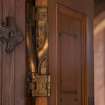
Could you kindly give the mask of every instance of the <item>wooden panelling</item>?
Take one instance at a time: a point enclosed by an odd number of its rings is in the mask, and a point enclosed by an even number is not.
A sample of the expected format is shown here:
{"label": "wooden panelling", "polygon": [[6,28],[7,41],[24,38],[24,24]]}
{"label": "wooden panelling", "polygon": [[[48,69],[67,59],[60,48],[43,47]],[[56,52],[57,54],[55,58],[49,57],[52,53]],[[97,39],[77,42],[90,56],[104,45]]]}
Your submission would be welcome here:
{"label": "wooden panelling", "polygon": [[4,48],[3,53],[3,61],[1,62],[3,62],[2,77],[2,105],[14,105],[14,58],[13,54],[7,55],[4,50],[5,50]]}
{"label": "wooden panelling", "polygon": [[[0,0],[0,21],[2,20],[2,13],[3,5],[1,4],[3,4],[2,1],[3,0]],[[0,22],[0,23],[1,23],[2,22]]]}
{"label": "wooden panelling", "polygon": [[[86,53],[87,69],[87,75],[85,75],[85,77],[88,76],[88,80],[83,80],[86,81],[88,81],[88,87],[86,83],[86,86],[88,89],[88,99],[89,105],[93,104],[92,103],[93,98],[94,94],[93,81],[93,63],[93,26],[92,22],[93,16],[93,0],[62,0],[49,0],[48,10],[49,26],[49,68],[51,75],[51,81],[52,85],[51,90],[51,97],[49,99],[49,104],[52,105],[58,105],[59,103],[58,97],[60,96],[57,90],[59,90],[60,87],[57,87],[57,84],[59,84],[59,81],[56,81],[60,78],[57,75],[59,69],[58,65],[59,63],[57,58],[58,56],[58,49],[59,51],[58,44],[58,32],[57,28],[58,26],[57,21],[58,23],[57,16],[57,6],[58,4],[63,5],[66,7],[71,9],[84,15],[86,15],[87,20],[86,25],[88,27],[85,27],[87,36],[86,45]],[[85,101],[86,103],[87,101],[85,100],[84,98]],[[85,85],[86,82],[84,82]],[[83,97],[85,98],[87,97]],[[84,92],[84,89],[83,90]]]}
{"label": "wooden panelling", "polygon": [[58,70],[57,65],[57,48],[58,50],[57,44],[57,40],[58,40],[56,36],[57,36],[57,32],[56,27],[57,27],[56,20],[56,1],[54,0],[48,0],[48,19],[49,33],[49,71],[51,75],[51,96],[50,96],[48,101],[49,101],[48,105],[57,105],[57,96],[58,98],[57,89],[57,85],[56,87],[57,83],[57,68]]}
{"label": "wooden panelling", "polygon": [[[10,54],[7,54],[5,51],[5,46],[1,46],[4,48],[2,50],[0,46],[0,50],[0,82],[0,105],[24,105],[25,103],[25,96],[24,91],[25,87],[25,46],[23,41],[22,45],[18,46],[14,52]],[[25,35],[25,0],[0,0],[0,21],[3,16],[3,18],[4,22],[7,16],[11,16],[15,18],[16,19],[16,23],[19,28],[24,35]],[[2,15],[2,11],[3,9],[3,13]]]}
{"label": "wooden panelling", "polygon": [[[2,105],[2,86],[1,88],[2,84],[2,46],[0,46],[0,104]],[[0,0],[0,22],[2,19],[2,1]]]}
{"label": "wooden panelling", "polygon": [[[49,99],[49,105],[58,105],[58,97],[59,95],[57,91],[58,89],[57,85],[58,83],[57,78],[58,80],[58,76],[57,75],[59,71],[58,70],[58,58],[57,60],[58,54],[58,45],[57,26],[57,8],[56,6],[57,2],[62,3],[65,5],[66,5],[87,15],[88,20],[87,27],[88,25],[87,32],[88,35],[87,40],[87,54],[88,68],[90,72],[91,75],[88,77],[92,79],[92,69],[93,69],[92,62],[92,18],[93,14],[92,12],[93,0],[77,0],[72,0],[72,2],[71,2],[68,0],[49,0],[48,9],[49,9],[48,12],[49,23],[48,23],[50,27],[49,28],[49,68],[51,75],[51,81],[52,79],[51,86],[51,96]],[[23,42],[21,46],[20,44],[12,54],[6,54],[3,48],[3,55],[4,56],[0,56],[0,98],[0,105],[25,105],[25,62],[25,42]],[[0,19],[2,14],[1,9],[3,6],[3,18],[4,20],[6,16],[12,16],[16,17],[16,21],[17,25],[23,33],[25,36],[25,0],[2,0],[3,2],[2,4],[0,0]],[[92,88],[90,86],[89,93],[89,97],[90,99],[93,94]],[[45,100],[46,99],[39,99],[39,104],[46,103]],[[93,82],[89,79],[89,85],[93,86],[92,85]],[[0,55],[1,55],[1,48],[0,50]]]}
{"label": "wooden panelling", "polygon": [[[86,26],[85,15],[81,14],[78,12],[66,7],[67,6],[62,5],[58,5],[57,7],[58,25],[58,50],[58,63],[59,67],[58,71],[59,83],[59,91],[58,89],[60,96],[57,98],[60,98],[60,104],[63,105],[70,105],[70,103],[73,105],[79,105],[84,104],[82,105],[87,105],[87,92],[86,87],[87,81],[83,81],[88,79],[84,76],[87,71],[86,71],[87,69],[85,65],[86,65],[86,50],[85,52],[86,44]],[[86,99],[85,101],[85,97],[86,95]],[[82,93],[86,92],[85,93],[85,94]],[[86,84],[83,83],[85,82]],[[83,91],[84,90],[86,91]]]}
{"label": "wooden panelling", "polygon": [[3,59],[2,52],[2,46],[0,46],[0,104],[2,104],[2,86],[1,88],[2,84],[2,57]]}
{"label": "wooden panelling", "polygon": [[[3,46],[3,65],[2,74],[3,72],[2,77],[2,105],[14,105],[14,57],[13,53],[11,54],[6,54],[4,47],[6,46]],[[10,3],[14,1],[9,0],[11,1],[5,0],[3,0],[3,5],[2,3],[3,7],[3,20],[5,21],[6,18],[9,14],[10,5],[8,5],[9,3],[12,4]],[[12,5],[11,9],[12,8],[11,14],[14,14],[14,8]]]}
{"label": "wooden panelling", "polygon": [[[15,55],[15,105],[25,105],[25,71],[26,73],[25,69],[26,65],[25,64],[25,40],[23,43],[16,48]],[[16,10],[16,20],[17,26],[18,26],[20,30],[24,35],[25,37],[25,0],[16,0],[16,8],[15,6]]]}

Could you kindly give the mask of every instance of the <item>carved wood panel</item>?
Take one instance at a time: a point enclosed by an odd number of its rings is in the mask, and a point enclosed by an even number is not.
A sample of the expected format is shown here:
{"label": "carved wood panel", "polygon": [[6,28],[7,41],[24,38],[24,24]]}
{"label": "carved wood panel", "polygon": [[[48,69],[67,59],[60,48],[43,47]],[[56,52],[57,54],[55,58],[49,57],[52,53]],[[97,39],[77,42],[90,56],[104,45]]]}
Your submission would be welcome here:
{"label": "carved wood panel", "polygon": [[[59,62],[58,60],[59,66],[58,76],[59,78],[59,99],[59,105],[82,105],[80,104],[86,105],[84,104],[83,103],[83,99],[86,95],[87,91],[85,86],[88,86],[83,82],[86,78],[84,72],[88,72],[86,71],[86,67],[83,65],[86,65],[86,60],[85,62],[86,57],[85,55],[85,51],[86,45],[85,47],[86,41],[85,36],[86,38],[85,30],[86,26],[85,25],[85,16],[75,11],[64,6],[58,5],[58,13],[57,11],[58,17],[58,31],[59,39],[58,43],[59,51],[58,49]],[[83,87],[85,90],[85,94],[83,94]],[[85,82],[87,82],[86,80]]]}
{"label": "carved wood panel", "polygon": [[[0,105],[25,105],[25,87],[24,89],[25,83],[25,44],[24,42],[16,48],[15,51],[9,54],[8,55],[5,51],[5,46],[2,45],[0,48],[0,81]],[[4,21],[5,21],[6,17],[11,17],[15,18],[16,23],[19,28],[20,31],[21,29],[22,34],[25,35],[25,0],[0,0],[0,23]]]}
{"label": "carved wood panel", "polygon": [[[27,65],[27,82],[26,80],[27,88],[26,87],[27,95],[27,102],[29,102],[29,104],[43,105],[47,105],[47,97],[43,97],[47,95],[41,95],[36,93],[41,93],[37,91],[41,90],[43,92],[44,93],[42,90],[44,89],[36,89],[33,87],[37,87],[41,85],[39,83],[37,86],[37,82],[35,83],[37,77],[43,75],[47,75],[48,73],[48,13],[47,15],[48,11],[47,5],[48,6],[47,2],[49,1],[45,0],[36,0],[34,1],[30,0],[26,0],[26,49],[27,53],[26,57]],[[32,88],[30,88],[30,85],[32,85]]]}

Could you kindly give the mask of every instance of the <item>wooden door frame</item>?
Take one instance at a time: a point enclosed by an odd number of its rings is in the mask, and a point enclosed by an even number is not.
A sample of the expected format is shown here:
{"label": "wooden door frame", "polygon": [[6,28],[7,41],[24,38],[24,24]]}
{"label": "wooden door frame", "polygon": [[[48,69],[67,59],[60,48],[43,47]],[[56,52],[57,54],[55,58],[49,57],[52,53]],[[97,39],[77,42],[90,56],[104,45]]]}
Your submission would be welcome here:
{"label": "wooden door frame", "polygon": [[[49,0],[48,7],[48,15],[49,31],[49,69],[51,76],[51,97],[49,97],[49,105],[58,105],[58,102],[59,98],[58,100],[59,94],[58,90],[59,86],[56,84],[59,84],[59,80],[58,82],[59,77],[57,76],[59,67],[57,66],[59,65],[58,62],[58,41],[59,37],[58,39],[57,23],[57,17],[58,5],[60,5],[55,1],[57,0]],[[88,105],[88,94],[87,83],[88,85],[87,80],[87,63],[86,61],[87,59],[82,60],[85,62],[83,75],[82,75],[83,77],[81,78],[84,78],[82,82],[83,86],[82,87],[82,95],[83,99],[81,100],[83,100],[82,105]],[[82,58],[86,58],[86,39],[87,41],[86,36],[86,15],[83,14],[85,18],[84,17],[83,30],[85,36],[82,38],[84,38],[83,41],[84,39],[83,46],[84,44],[83,48],[84,47],[83,55],[84,57]],[[69,8],[75,12],[77,12],[81,14],[79,11],[75,10],[71,9],[73,8],[67,7]],[[64,4],[59,4],[61,5],[62,5]]]}
{"label": "wooden door frame", "polygon": [[58,49],[57,42],[58,42],[57,29],[56,22],[57,24],[57,17],[55,16],[57,16],[56,12],[57,14],[56,5],[56,0],[48,0],[48,19],[49,33],[49,72],[51,75],[51,95],[48,99],[48,105],[57,105],[57,97],[58,99],[57,95],[58,97],[57,90],[58,90],[56,86],[57,86],[57,68],[58,70],[57,63],[57,55],[58,55],[56,50],[53,49]]}

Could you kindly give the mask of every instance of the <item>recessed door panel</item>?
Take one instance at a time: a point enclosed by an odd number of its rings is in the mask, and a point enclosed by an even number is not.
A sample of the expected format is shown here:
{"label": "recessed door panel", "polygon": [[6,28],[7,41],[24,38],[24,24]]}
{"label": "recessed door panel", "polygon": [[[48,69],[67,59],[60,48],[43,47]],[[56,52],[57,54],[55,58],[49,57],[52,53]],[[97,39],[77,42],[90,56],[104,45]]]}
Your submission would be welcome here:
{"label": "recessed door panel", "polygon": [[58,53],[59,59],[58,57],[59,69],[58,75],[59,77],[59,88],[60,96],[59,94],[60,101],[60,105],[82,105],[82,95],[83,81],[82,83],[84,69],[83,66],[83,62],[85,57],[83,57],[84,55],[84,50],[83,43],[85,43],[84,37],[85,35],[83,29],[84,19],[83,15],[80,14],[66,7],[62,6],[58,6],[58,36],[59,34],[58,43],[59,43],[58,46],[59,49]]}

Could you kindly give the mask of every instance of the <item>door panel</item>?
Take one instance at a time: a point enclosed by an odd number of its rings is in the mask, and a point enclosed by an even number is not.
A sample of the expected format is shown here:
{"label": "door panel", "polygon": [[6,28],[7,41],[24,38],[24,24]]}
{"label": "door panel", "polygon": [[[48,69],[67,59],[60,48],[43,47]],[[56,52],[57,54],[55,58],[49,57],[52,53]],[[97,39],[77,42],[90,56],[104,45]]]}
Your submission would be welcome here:
{"label": "door panel", "polygon": [[83,57],[85,52],[83,51],[85,50],[82,44],[85,44],[85,40],[83,40],[85,36],[85,30],[83,30],[83,25],[85,22],[85,16],[81,14],[80,14],[75,11],[64,6],[58,5],[58,9],[57,13],[58,17],[58,35],[59,35],[58,39],[59,57],[59,72],[58,72],[60,93],[60,105],[81,105],[82,103],[82,89],[83,85],[82,80],[83,79],[85,78],[82,78],[84,70],[83,65],[87,62],[83,62],[83,59],[85,59],[85,57]]}
{"label": "door panel", "polygon": [[49,98],[49,105],[90,105],[93,103],[94,99],[93,76],[93,25],[93,10],[94,4],[93,0],[47,0],[49,1],[48,6],[48,10],[49,38],[49,69],[51,76],[51,95]]}

